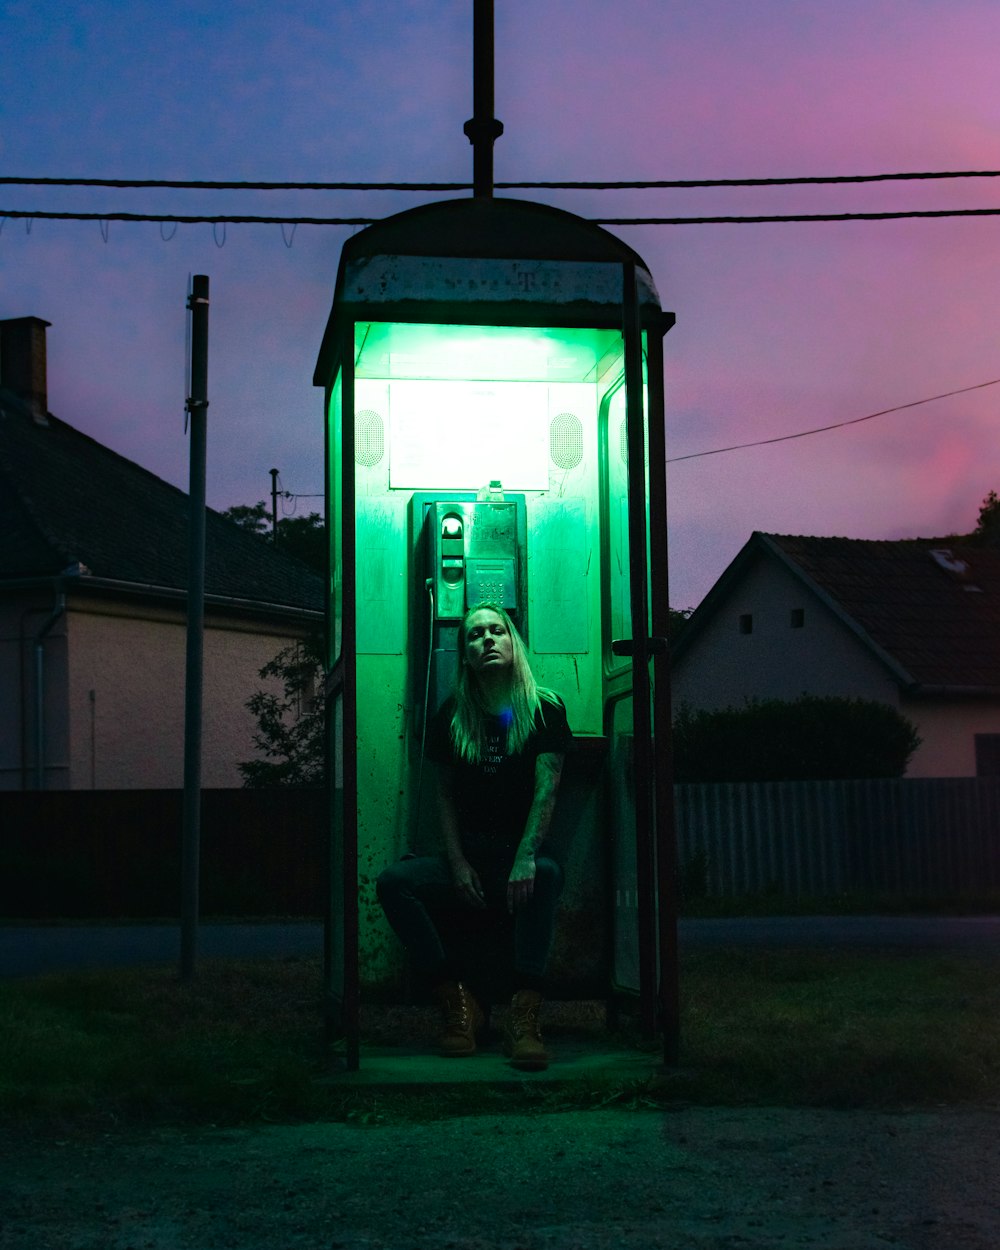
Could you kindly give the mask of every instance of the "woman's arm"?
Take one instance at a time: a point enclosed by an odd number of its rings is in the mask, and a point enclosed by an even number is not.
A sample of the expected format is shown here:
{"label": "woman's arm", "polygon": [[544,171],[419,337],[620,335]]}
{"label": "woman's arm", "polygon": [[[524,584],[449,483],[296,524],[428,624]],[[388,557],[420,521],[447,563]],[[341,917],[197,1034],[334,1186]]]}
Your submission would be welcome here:
{"label": "woman's arm", "polygon": [[550,827],[563,766],[564,756],[558,753],[541,753],[536,758],[534,792],[523,835],[518,848],[508,884],[507,896],[508,910],[513,911],[527,902],[532,897],[535,871],[535,856]]}
{"label": "woman's arm", "polygon": [[484,894],[478,874],[466,860],[460,838],[456,806],[453,793],[451,771],[447,765],[441,765],[436,768],[438,806],[439,818],[445,852],[456,888],[463,901],[479,906],[485,906]]}

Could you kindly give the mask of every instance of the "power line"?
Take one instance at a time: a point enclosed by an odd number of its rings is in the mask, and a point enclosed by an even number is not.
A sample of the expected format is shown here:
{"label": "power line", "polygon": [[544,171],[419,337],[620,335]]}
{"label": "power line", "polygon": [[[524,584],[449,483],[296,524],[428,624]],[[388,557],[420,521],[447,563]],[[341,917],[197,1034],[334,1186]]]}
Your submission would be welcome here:
{"label": "power line", "polygon": [[[593,190],[644,189],[687,189],[733,187],[851,184],[891,181],[936,180],[1000,177],[1000,170],[965,170],[961,171],[924,171],[850,175],[803,176],[685,180],[579,181],[562,180],[494,182],[497,189],[570,189]],[[146,179],[138,180],[119,179],[0,176],[0,185],[95,187],[138,189],[153,188],[269,191],[273,190],[360,191],[447,191],[471,189],[473,184],[466,182],[347,182],[302,182]]]}
{"label": "power line", "polygon": [[298,225],[369,225],[381,219],[371,217],[292,217],[241,215],[189,215],[147,214],[124,212],[65,212],[10,210],[0,209],[0,217],[19,219],[142,222],[160,222],[188,224],[265,224]]}
{"label": "power line", "polygon": [[[1000,215],[1000,208],[979,208],[973,209],[919,210],[906,211],[769,215],[730,215],[687,217],[595,217],[587,219],[594,224],[628,226],[659,225],[762,224],[857,221],[879,221],[930,218],[985,217]],[[0,217],[12,219],[41,220],[62,220],[178,223],[183,224],[262,224],[331,226],[336,225],[369,225],[383,219],[371,217],[299,217],[224,214],[208,215],[147,214],[124,212],[69,212],[0,209]]]}
{"label": "power line", "polygon": [[1000,215],[1000,208],[979,209],[923,210],[913,210],[893,212],[864,212],[770,215],[760,215],[684,217],[601,217],[588,219],[596,224],[609,225],[686,225],[796,223],[852,221],[874,221],[931,218],[990,216]]}
{"label": "power line", "polygon": [[1000,384],[999,378],[882,410],[860,417],[790,434],[674,457],[669,457],[666,463],[673,463],[745,449],[799,439],[869,421],[879,417],[939,400]]}

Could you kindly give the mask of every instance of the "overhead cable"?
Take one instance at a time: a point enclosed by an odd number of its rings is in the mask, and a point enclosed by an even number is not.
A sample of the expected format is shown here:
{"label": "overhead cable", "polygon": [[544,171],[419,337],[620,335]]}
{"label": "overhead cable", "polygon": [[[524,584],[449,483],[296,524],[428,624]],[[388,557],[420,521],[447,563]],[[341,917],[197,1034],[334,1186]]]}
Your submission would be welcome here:
{"label": "overhead cable", "polygon": [[[497,189],[570,189],[593,190],[642,189],[696,189],[700,188],[851,184],[890,181],[937,180],[1000,177],[1000,170],[966,170],[962,171],[924,171],[850,175],[668,180],[580,181],[568,180],[520,181],[498,181],[493,184]],[[347,182],[295,182],[202,180],[66,178],[14,176],[0,176],[0,185],[61,186],[81,187],[237,190],[269,191],[273,190],[362,191],[446,191],[471,189],[473,184],[466,182]]]}
{"label": "overhead cable", "polygon": [[864,416],[790,434],[759,440],[668,458],[666,463],[673,463],[804,438],[813,435],[838,429],[872,420],[876,418],[932,402],[1000,384],[999,378],[896,406],[868,414]]}
{"label": "overhead cable", "polygon": [[74,212],[28,211],[0,209],[0,216],[15,219],[82,220],[140,222],[174,222],[184,224],[272,224],[295,225],[369,225],[381,219],[370,217],[286,217],[243,215],[190,215],[148,214],[124,212]]}
{"label": "overhead cable", "polygon": [[[972,209],[912,210],[904,211],[768,215],[739,215],[680,217],[595,217],[586,219],[595,224],[627,226],[797,223],[851,221],[878,221],[929,218],[981,217],[1000,215],[1000,208],[977,208]],[[124,212],[70,212],[0,209],[0,216],[13,219],[84,220],[138,222],[175,222],[185,224],[226,224],[333,225],[368,225],[384,219],[364,216],[348,217],[297,217],[227,214],[205,215],[148,214]]]}

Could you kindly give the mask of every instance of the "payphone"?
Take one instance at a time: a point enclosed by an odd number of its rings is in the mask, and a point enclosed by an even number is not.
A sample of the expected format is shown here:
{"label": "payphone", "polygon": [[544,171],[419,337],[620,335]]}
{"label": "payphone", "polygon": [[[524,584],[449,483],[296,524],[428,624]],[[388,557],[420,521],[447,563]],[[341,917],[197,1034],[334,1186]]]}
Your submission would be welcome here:
{"label": "payphone", "polygon": [[415,493],[410,501],[417,574],[412,637],[418,642],[414,654],[426,656],[426,670],[414,664],[415,694],[422,715],[432,715],[451,692],[456,674],[459,624],[467,609],[479,603],[495,603],[508,613],[522,636],[527,640],[526,585],[526,512],[524,495],[505,495],[498,480],[477,495],[463,492]]}

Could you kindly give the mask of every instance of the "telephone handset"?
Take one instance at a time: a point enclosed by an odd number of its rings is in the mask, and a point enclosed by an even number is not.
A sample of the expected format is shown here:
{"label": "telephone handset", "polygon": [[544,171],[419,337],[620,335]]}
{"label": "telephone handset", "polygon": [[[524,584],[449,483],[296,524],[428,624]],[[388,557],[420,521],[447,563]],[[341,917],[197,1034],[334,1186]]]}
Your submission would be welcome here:
{"label": "telephone handset", "polygon": [[431,566],[435,592],[435,621],[459,620],[468,608],[479,602],[494,602],[516,615],[523,608],[520,587],[523,559],[519,547],[519,503],[515,500],[436,501],[432,506],[429,528],[432,545]]}
{"label": "telephone handset", "polygon": [[458,625],[468,608],[483,601],[500,605],[510,614],[523,637],[527,638],[526,599],[526,515],[524,495],[505,495],[498,481],[478,493],[416,492],[411,501],[414,548],[412,663],[414,701],[422,717],[436,709],[452,689],[457,666]]}

